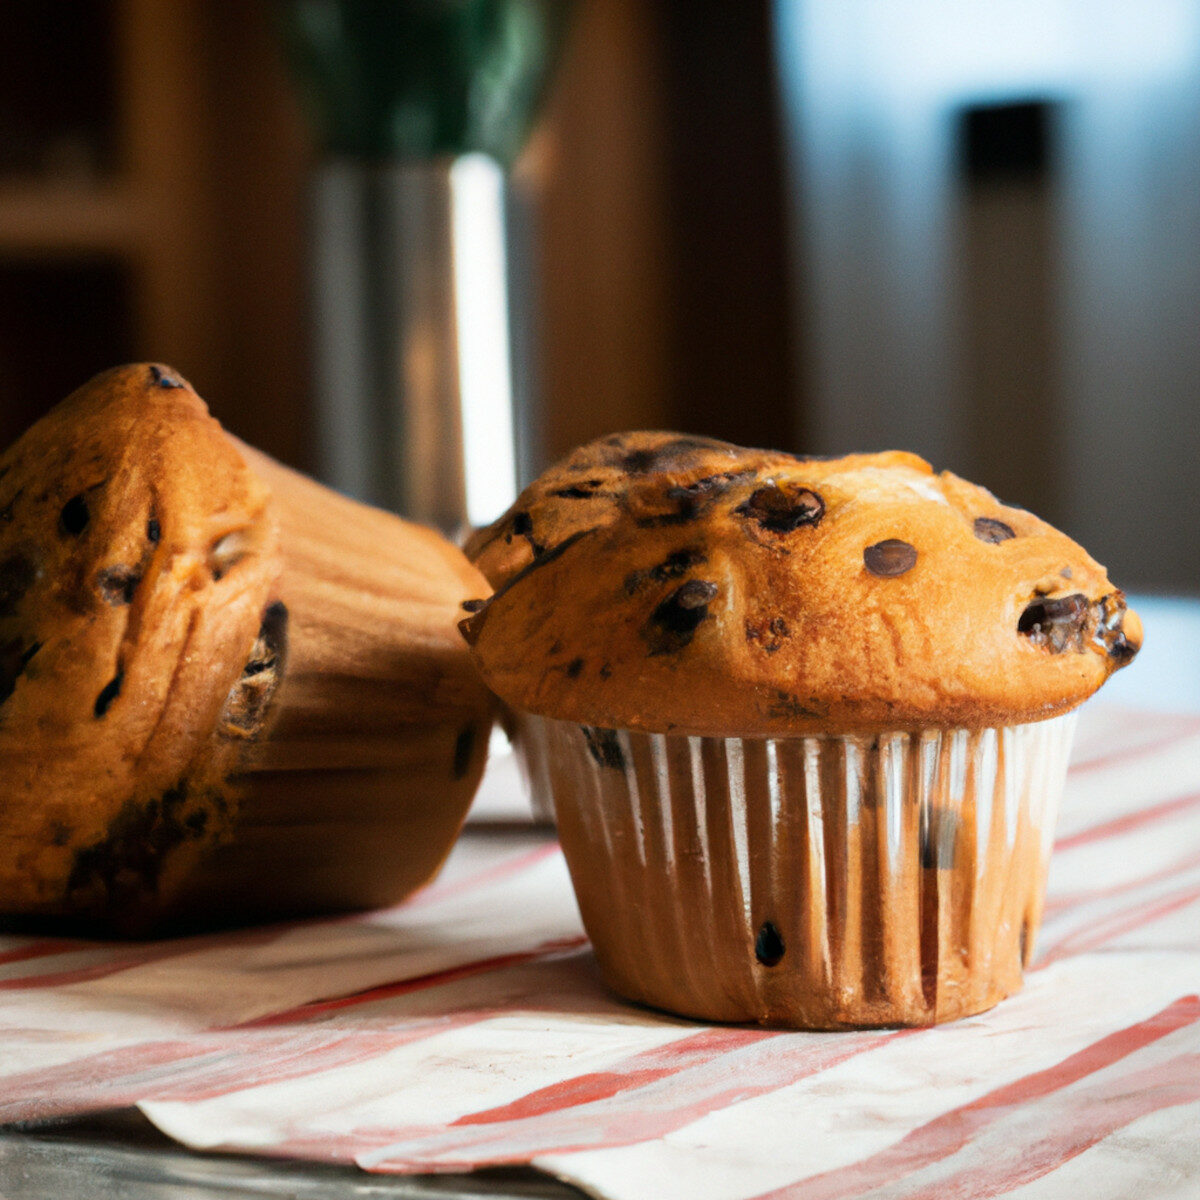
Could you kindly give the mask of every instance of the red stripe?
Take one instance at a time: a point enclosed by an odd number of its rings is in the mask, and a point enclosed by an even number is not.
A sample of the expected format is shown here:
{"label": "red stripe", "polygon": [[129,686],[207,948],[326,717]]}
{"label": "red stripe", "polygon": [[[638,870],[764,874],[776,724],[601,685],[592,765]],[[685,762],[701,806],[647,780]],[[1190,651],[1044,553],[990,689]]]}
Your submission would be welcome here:
{"label": "red stripe", "polygon": [[1190,886],[1165,898],[1159,897],[1133,909],[1126,910],[1090,924],[1059,939],[1052,949],[1041,955],[1034,969],[1040,970],[1059,960],[1084,953],[1200,900],[1200,886]]}
{"label": "red stripe", "polygon": [[0,965],[71,953],[80,950],[102,948],[103,943],[76,941],[65,939],[48,939],[29,943],[19,948],[0,953]]}
{"label": "red stripe", "polygon": [[[757,1196],[753,1200],[848,1200],[889,1183],[894,1185],[904,1177],[949,1157],[1017,1107],[1048,1096],[1103,1069],[1200,1018],[1200,996],[1185,996],[1150,1018],[1106,1036],[1050,1068],[1024,1076],[965,1105],[952,1109],[908,1134],[893,1146],[848,1166],[806,1178]],[[941,1192],[943,1198],[955,1193]]]}
{"label": "red stripe", "polygon": [[1110,899],[1131,892],[1180,876],[1200,866],[1200,853],[1196,853],[1152,873],[1105,887],[1081,892],[1059,894],[1047,898],[1044,910],[1046,917],[1101,900]]}
{"label": "red stripe", "polygon": [[1128,813],[1104,823],[1055,840],[1054,850],[1060,853],[1080,845],[1120,835],[1195,807],[1200,807],[1200,793],[1194,793],[1147,808]]}
{"label": "red stripe", "polygon": [[0,1121],[44,1119],[51,1116],[131,1106],[146,1099],[196,1101],[369,1062],[402,1046],[484,1019],[486,1014],[472,1013],[411,1023],[400,1029],[372,1030],[313,1027],[282,1031],[234,1031],[199,1035],[186,1040],[145,1042],[0,1079]]}
{"label": "red stripe", "polygon": [[54,987],[90,981],[144,965],[193,954],[212,948],[222,949],[269,944],[279,938],[286,929],[281,926],[267,926],[232,933],[226,932],[145,943],[78,942],[62,940],[63,953],[108,952],[112,955],[85,966],[0,980],[0,990],[18,990]]}
{"label": "red stripe", "polygon": [[[1099,769],[1103,769],[1162,750],[1169,746],[1193,736],[1200,731],[1200,718],[1181,718],[1179,726],[1164,735],[1147,741],[1114,749],[1108,748],[1098,755],[1072,762],[1070,768],[1071,775],[1083,774]],[[1153,720],[1153,727],[1160,730],[1163,717],[1156,715]]]}
{"label": "red stripe", "polygon": [[250,1028],[290,1023],[428,988],[440,986],[473,976],[562,954],[587,944],[587,938],[581,936],[552,940],[532,949],[468,963],[425,975],[378,986],[349,995],[318,1001],[240,1024],[233,1028]]}
{"label": "red stripe", "polygon": [[611,1070],[568,1078],[532,1092],[512,1103],[470,1114],[453,1123],[459,1126],[486,1124],[524,1120],[607,1099],[624,1092],[640,1088],[742,1046],[781,1035],[773,1031],[716,1028],[696,1034],[637,1055]]}
{"label": "red stripe", "polygon": [[[612,1148],[655,1140],[730,1105],[784,1088],[899,1037],[910,1036],[920,1030],[848,1033],[836,1037],[719,1028],[706,1030],[685,1042],[636,1055],[606,1072],[585,1075],[561,1085],[565,1104],[548,1108],[546,1088],[508,1106],[517,1116],[505,1120],[499,1107],[463,1118],[450,1127],[434,1126],[405,1129],[358,1128],[344,1144],[367,1169],[402,1171],[468,1169],[478,1165],[523,1163],[542,1156]],[[613,1075],[628,1078],[626,1087],[606,1077]],[[303,1152],[298,1143],[288,1142],[291,1152]]]}
{"label": "red stripe", "polygon": [[[1200,1101],[1200,1054],[1180,1054],[1168,1062],[1137,1072],[1120,1072],[1115,1079],[1099,1080],[1062,1099],[1060,1112],[1036,1113],[1043,1121],[1036,1134],[1016,1144],[998,1128],[986,1147],[980,1146],[971,1163],[927,1186],[917,1185],[916,1190],[893,1194],[894,1200],[947,1200],[950,1196],[998,1197],[1043,1177],[1132,1122],[1163,1109]],[[1152,1154],[1143,1154],[1143,1191],[1129,1193],[1153,1196],[1155,1187],[1161,1180],[1161,1169]]]}

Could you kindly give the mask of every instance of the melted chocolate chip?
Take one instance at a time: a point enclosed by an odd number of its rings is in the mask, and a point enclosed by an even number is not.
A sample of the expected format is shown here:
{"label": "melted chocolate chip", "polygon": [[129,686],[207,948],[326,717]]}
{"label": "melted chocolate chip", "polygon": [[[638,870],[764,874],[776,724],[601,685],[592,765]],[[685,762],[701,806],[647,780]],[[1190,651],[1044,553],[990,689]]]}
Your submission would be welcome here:
{"label": "melted chocolate chip", "polygon": [[626,764],[616,731],[607,728],[580,726],[589,752],[594,761],[601,767],[622,771],[625,769]]}
{"label": "melted chocolate chip", "polygon": [[167,854],[177,846],[198,837],[206,822],[198,822],[189,811],[187,784],[182,782],[154,798],[144,801],[129,800],[116,815],[103,839],[76,852],[66,891],[77,909],[109,914],[123,904],[134,903],[156,895],[159,875]]}
{"label": "melted chocolate chip", "polygon": [[468,645],[475,645],[482,632],[488,615],[492,610],[492,605],[512,588],[518,585],[534,572],[541,569],[555,561],[582,538],[592,533],[595,529],[584,529],[576,532],[552,548],[543,552],[500,586],[489,600],[486,606],[478,612],[458,622],[458,629]]}
{"label": "melted chocolate chip", "polygon": [[819,719],[827,715],[820,709],[811,704],[807,705],[796,696],[777,689],[766,707],[766,712],[769,717],[777,719]]}
{"label": "melted chocolate chip", "polygon": [[632,474],[644,474],[654,471],[662,471],[681,464],[681,460],[692,457],[697,452],[716,450],[727,451],[733,448],[727,443],[703,437],[684,436],[669,440],[656,447],[631,451],[622,456],[616,465]]}
{"label": "melted chocolate chip", "polygon": [[253,738],[261,731],[272,699],[281,680],[286,659],[288,618],[287,607],[277,600],[265,609],[259,631],[241,675],[227,696],[218,727],[223,736],[234,738]]}
{"label": "melted chocolate chip", "polygon": [[887,539],[866,548],[863,553],[864,565],[869,572],[879,577],[889,578],[904,574],[915,566],[918,556],[917,550],[910,543],[897,539]]}
{"label": "melted chocolate chip", "polygon": [[7,617],[13,615],[17,606],[37,578],[37,570],[31,559],[24,553],[18,551],[13,553],[0,564],[0,617]]}
{"label": "melted chocolate chip", "polygon": [[774,533],[788,533],[806,525],[818,525],[825,512],[825,503],[818,494],[807,488],[787,487],[771,482],[755,490],[745,502],[734,510],[737,514],[756,521],[762,528]]}
{"label": "melted chocolate chip", "polygon": [[94,717],[103,718],[120,693],[123,682],[123,671],[118,669],[117,673],[104,687],[98,695],[94,704]]}
{"label": "melted chocolate chip", "polygon": [[152,543],[156,544],[160,541],[161,535],[161,528],[159,522],[155,517],[150,517],[147,523],[146,535],[148,540]]}
{"label": "melted chocolate chip", "polygon": [[1084,595],[1077,593],[1057,598],[1039,597],[1025,607],[1018,622],[1018,632],[1038,645],[1046,645],[1057,653],[1067,649],[1083,649],[1083,631],[1088,618],[1088,603]]}
{"label": "melted chocolate chip", "polygon": [[512,537],[517,536],[524,537],[528,542],[535,559],[545,554],[546,550],[545,546],[537,541],[533,534],[533,523],[530,514],[524,511],[520,511],[512,515],[509,535],[506,535],[506,540],[511,542]]}
{"label": "melted chocolate chip", "polygon": [[68,500],[60,512],[60,528],[66,534],[72,536],[79,536],[86,528],[90,519],[90,513],[86,501],[82,495],[76,495]]}
{"label": "melted chocolate chip", "polygon": [[97,585],[103,599],[110,605],[116,607],[131,604],[141,577],[139,570],[122,564],[101,569],[97,577]]}
{"label": "melted chocolate chip", "polygon": [[585,664],[583,658],[575,658],[570,662],[566,668],[566,674],[569,679],[577,679],[582,672]]}
{"label": "melted chocolate chip", "polygon": [[995,518],[983,517],[977,517],[973,523],[974,534],[979,539],[988,543],[997,544],[1015,537],[1015,532],[1008,524]]}
{"label": "melted chocolate chip", "polygon": [[662,562],[650,568],[629,573],[624,582],[624,589],[627,595],[633,595],[645,584],[652,582],[659,583],[681,577],[694,567],[708,562],[706,557],[697,547],[687,547],[674,552]]}
{"label": "melted chocolate chip", "polygon": [[598,491],[601,481],[597,480],[591,480],[582,485],[574,485],[552,490],[550,494],[556,497],[567,499],[587,499],[606,494]]}
{"label": "melted chocolate chip", "polygon": [[686,485],[674,485],[661,492],[641,495],[638,499],[640,512],[636,519],[638,527],[647,528],[685,524],[696,519],[709,508],[718,497],[728,491],[735,483],[751,476],[753,472],[745,470],[734,472],[724,472],[703,477]]}
{"label": "melted chocolate chip", "polygon": [[18,680],[24,672],[29,663],[41,648],[41,643],[35,641],[25,648],[19,639],[13,639],[0,647],[0,704],[6,701],[14,691]]}
{"label": "melted chocolate chip", "polygon": [[161,388],[170,389],[183,389],[185,384],[156,364],[151,364],[149,368],[153,384]]}
{"label": "melted chocolate chip", "polygon": [[776,926],[770,921],[765,921],[759,930],[755,942],[755,957],[763,966],[772,967],[778,964],[784,956],[786,948],[782,937]]}
{"label": "melted chocolate chip", "polygon": [[745,637],[748,644],[760,646],[767,654],[773,654],[779,650],[790,633],[789,626],[784,618],[778,615],[755,623],[747,619],[745,623]]}
{"label": "melted chocolate chip", "polygon": [[461,730],[456,739],[453,760],[453,775],[455,779],[461,779],[465,777],[471,765],[476,738],[476,730],[474,725],[467,725]]}
{"label": "melted chocolate chip", "polygon": [[1130,641],[1124,630],[1123,625],[1127,609],[1123,593],[1118,591],[1102,597],[1091,604],[1089,617],[1094,624],[1093,639],[1111,658],[1119,668],[1132,660],[1140,648],[1141,643]]}
{"label": "melted chocolate chip", "polygon": [[674,652],[689,645],[697,628],[709,615],[707,606],[717,594],[717,585],[707,581],[692,579],[681,585],[655,608],[643,632],[650,645],[652,655]]}

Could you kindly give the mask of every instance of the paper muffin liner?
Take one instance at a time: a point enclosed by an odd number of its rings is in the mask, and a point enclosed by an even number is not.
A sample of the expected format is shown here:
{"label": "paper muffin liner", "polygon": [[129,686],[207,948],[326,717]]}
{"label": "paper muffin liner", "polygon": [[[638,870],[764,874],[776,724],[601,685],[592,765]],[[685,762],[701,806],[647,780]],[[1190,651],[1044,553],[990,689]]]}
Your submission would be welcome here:
{"label": "paper muffin liner", "polygon": [[394,904],[433,878],[455,842],[484,768],[493,707],[456,632],[460,595],[474,584],[469,566],[451,545],[427,530],[343,497],[241,445],[245,459],[271,489],[273,507],[280,524],[283,571],[277,589],[287,622],[283,669],[267,710],[267,728],[243,739],[230,788],[237,807],[231,831],[181,883],[170,913],[172,921],[200,925],[360,909]]}
{"label": "paper muffin liner", "polygon": [[523,748],[535,796],[553,795],[559,832],[584,922],[606,981],[625,997],[672,1012],[704,1019],[818,1028],[932,1024],[983,1011],[1020,988],[1040,922],[1052,839],[1075,723],[1074,713],[1042,722],[996,728],[781,738],[717,738],[652,734],[595,728],[526,715],[522,723]]}

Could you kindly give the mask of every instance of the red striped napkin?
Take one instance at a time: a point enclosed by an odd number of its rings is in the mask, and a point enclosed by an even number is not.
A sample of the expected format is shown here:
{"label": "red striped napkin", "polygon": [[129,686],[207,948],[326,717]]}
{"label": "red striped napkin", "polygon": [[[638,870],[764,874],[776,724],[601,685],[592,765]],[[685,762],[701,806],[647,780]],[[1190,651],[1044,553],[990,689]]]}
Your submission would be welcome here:
{"label": "red striped napkin", "polygon": [[1200,718],[1146,716],[1093,705],[1084,715],[1060,825],[1040,954],[1024,991],[988,1014],[931,1030],[811,1034],[704,1026],[627,1006],[604,990],[588,954],[559,850],[536,831],[464,838],[439,882],[406,906],[363,916],[144,945],[0,938],[0,1120],[19,1120],[138,1105],[157,1126],[189,1146],[358,1163],[371,1171],[461,1171],[483,1164],[532,1163],[601,1197],[724,1200],[1015,1196],[1027,1200],[1200,1196]]}

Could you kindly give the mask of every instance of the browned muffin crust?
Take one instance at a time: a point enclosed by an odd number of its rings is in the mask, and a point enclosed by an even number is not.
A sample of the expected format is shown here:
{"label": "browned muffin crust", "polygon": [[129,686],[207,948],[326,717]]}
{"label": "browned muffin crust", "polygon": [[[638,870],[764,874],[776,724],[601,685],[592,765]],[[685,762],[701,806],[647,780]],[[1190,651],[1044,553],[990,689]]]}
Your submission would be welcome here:
{"label": "browned muffin crust", "polygon": [[1079,704],[1134,655],[1142,640],[1140,623],[1096,562],[1079,545],[1028,512],[1003,505],[987,491],[902,451],[816,461],[665,432],[611,436],[581,448],[530,486],[509,512],[470,541],[466,550],[497,589],[490,601],[473,604],[461,626],[488,686],[515,708],[590,725],[717,736],[772,736],[823,731],[993,725],[1044,719]]}
{"label": "browned muffin crust", "polygon": [[5,656],[0,713],[0,767],[7,781],[0,811],[0,911],[93,911],[109,907],[113,895],[165,887],[229,829],[232,805],[225,779],[241,739],[263,721],[286,647],[286,610],[271,607],[279,569],[278,526],[269,508],[269,493],[185,381],[163,366],[140,365],[106,372],[81,388],[33,427],[0,458],[0,579],[0,640]]}
{"label": "browned muffin crust", "polygon": [[0,458],[0,876],[0,914],[69,918],[120,932],[144,933],[168,920],[197,925],[393,903],[431,877],[450,847],[483,769],[492,704],[454,628],[461,598],[486,590],[486,582],[455,547],[433,532],[349,500],[255,452],[223,431],[185,380],[161,365],[134,364],[99,375],[43,418]]}

